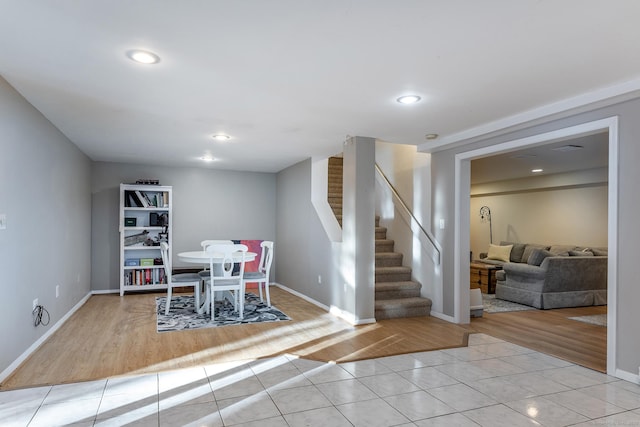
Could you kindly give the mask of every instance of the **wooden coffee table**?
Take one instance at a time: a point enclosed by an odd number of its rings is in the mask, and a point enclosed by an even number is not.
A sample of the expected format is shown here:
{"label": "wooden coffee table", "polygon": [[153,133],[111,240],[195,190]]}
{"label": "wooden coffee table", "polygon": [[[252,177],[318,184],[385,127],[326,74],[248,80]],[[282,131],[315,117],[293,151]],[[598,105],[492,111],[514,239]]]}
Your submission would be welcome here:
{"label": "wooden coffee table", "polygon": [[485,263],[476,260],[470,263],[470,288],[473,289],[480,288],[482,293],[492,294],[495,293],[496,277],[494,272],[501,270],[501,266]]}

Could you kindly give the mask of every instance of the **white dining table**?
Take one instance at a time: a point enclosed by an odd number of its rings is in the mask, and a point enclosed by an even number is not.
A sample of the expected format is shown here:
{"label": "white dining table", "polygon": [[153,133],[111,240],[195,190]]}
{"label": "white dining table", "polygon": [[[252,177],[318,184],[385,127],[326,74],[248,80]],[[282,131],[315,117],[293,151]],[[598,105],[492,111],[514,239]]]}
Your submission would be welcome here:
{"label": "white dining table", "polygon": [[[213,253],[202,250],[183,252],[177,254],[179,260],[186,263],[200,264],[208,267],[212,260],[214,264],[222,264],[224,260],[223,254],[213,252]],[[205,292],[205,300],[201,306],[196,308],[198,313],[202,314],[206,308],[211,303],[210,296],[210,292]],[[255,260],[257,253],[253,252],[245,252],[244,255],[245,262],[250,262]],[[233,255],[234,261],[240,261],[242,256],[241,252]]]}

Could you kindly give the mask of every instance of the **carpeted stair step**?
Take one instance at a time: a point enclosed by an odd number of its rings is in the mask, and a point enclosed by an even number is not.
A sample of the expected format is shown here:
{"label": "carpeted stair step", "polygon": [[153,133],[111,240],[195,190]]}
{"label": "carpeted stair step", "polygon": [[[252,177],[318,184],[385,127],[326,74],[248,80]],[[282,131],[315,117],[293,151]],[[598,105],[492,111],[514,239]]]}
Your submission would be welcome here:
{"label": "carpeted stair step", "polygon": [[376,239],[375,242],[375,253],[389,252],[393,252],[394,248],[394,240],[386,239]]}
{"label": "carpeted stair step", "polygon": [[402,266],[396,267],[375,267],[375,283],[385,282],[411,281],[412,270],[410,267]]}
{"label": "carpeted stair step", "polygon": [[328,202],[330,205],[331,206],[342,207],[342,196],[329,196],[328,198]]}
{"label": "carpeted stair step", "polygon": [[342,216],[342,207],[333,207],[332,205],[332,210],[334,213],[334,215],[338,216],[338,215]]}
{"label": "carpeted stair step", "polygon": [[375,301],[386,300],[391,300],[403,298],[409,298],[420,297],[421,284],[414,281],[403,281],[399,282],[381,282],[375,284]]}
{"label": "carpeted stair step", "polygon": [[402,266],[403,254],[399,253],[391,252],[384,252],[380,253],[375,253],[375,267],[391,267]]}
{"label": "carpeted stair step", "polygon": [[375,239],[386,239],[386,235],[387,229],[386,227],[375,227]]}
{"label": "carpeted stair step", "polygon": [[375,302],[375,318],[378,320],[398,318],[425,316],[429,316],[432,303],[429,298],[415,297],[413,298],[405,298],[390,300],[380,300]]}

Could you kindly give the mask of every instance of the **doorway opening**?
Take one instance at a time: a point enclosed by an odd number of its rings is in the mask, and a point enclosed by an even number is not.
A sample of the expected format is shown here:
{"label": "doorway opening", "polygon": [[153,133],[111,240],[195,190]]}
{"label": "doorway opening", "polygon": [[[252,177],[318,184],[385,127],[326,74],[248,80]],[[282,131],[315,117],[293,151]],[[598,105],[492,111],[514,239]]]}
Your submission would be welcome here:
{"label": "doorway opening", "polygon": [[616,316],[617,274],[616,268],[617,228],[617,196],[618,192],[617,171],[618,148],[617,117],[612,117],[515,140],[457,154],[455,160],[455,199],[456,203],[455,216],[454,295],[455,302],[454,311],[454,320],[458,323],[470,323],[469,300],[470,224],[470,193],[471,161],[485,157],[577,138],[598,133],[606,133],[608,137],[608,184],[607,245],[608,249],[607,294],[608,303],[607,318],[608,331],[607,336],[607,373],[612,376],[615,371]]}

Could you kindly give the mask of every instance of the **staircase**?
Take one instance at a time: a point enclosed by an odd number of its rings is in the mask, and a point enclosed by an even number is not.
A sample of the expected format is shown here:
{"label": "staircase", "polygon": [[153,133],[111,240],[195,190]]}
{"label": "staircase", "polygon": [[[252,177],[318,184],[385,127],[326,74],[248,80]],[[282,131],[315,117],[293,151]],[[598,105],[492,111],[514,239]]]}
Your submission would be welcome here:
{"label": "staircase", "polygon": [[342,225],[342,206],[343,184],[343,157],[330,157],[328,163],[328,202],[341,227]]}
{"label": "staircase", "polygon": [[[379,226],[379,216],[375,217],[375,319],[380,320],[394,318],[422,316],[429,316],[431,307],[431,300],[420,296],[421,284],[412,280],[412,269],[402,265],[403,254],[394,252],[394,241],[386,238],[387,228]],[[343,162],[341,157],[330,157],[329,161],[328,182],[328,201],[338,221],[342,225],[342,173]]]}

